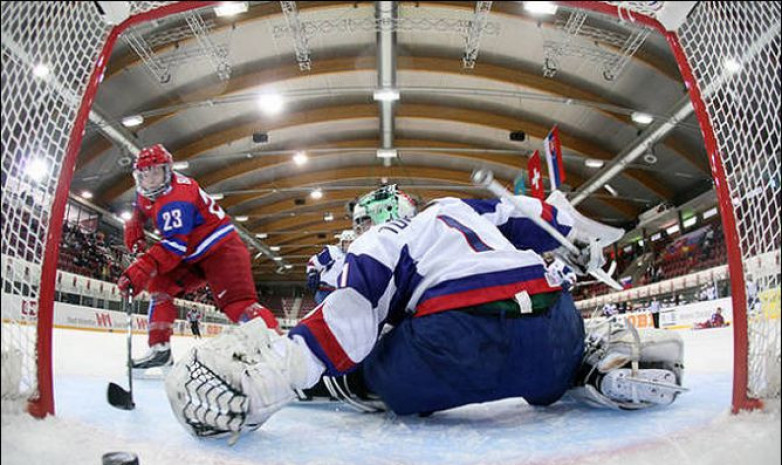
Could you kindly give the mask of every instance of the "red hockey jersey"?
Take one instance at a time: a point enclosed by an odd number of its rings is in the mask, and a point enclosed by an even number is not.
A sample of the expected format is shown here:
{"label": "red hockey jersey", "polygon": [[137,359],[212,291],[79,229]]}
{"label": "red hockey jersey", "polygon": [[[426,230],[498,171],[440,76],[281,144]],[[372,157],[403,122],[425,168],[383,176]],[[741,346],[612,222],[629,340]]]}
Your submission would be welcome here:
{"label": "red hockey jersey", "polygon": [[174,173],[170,188],[154,201],[137,194],[136,209],[142,220],[151,218],[156,228],[162,236],[162,240],[153,246],[149,253],[158,261],[158,272],[165,273],[173,269],[182,260],[188,263],[195,263],[206,257],[232,234],[237,234],[231,220],[217,203],[202,190],[194,179]]}

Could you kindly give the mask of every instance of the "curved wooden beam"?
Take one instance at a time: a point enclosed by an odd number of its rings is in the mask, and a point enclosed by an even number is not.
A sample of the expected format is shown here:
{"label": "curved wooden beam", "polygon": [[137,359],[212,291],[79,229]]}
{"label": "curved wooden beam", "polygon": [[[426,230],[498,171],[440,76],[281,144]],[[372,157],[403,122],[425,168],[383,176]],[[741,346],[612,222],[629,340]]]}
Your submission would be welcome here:
{"label": "curved wooden beam", "polygon": [[[486,111],[472,110],[447,105],[424,105],[411,103],[398,107],[397,118],[420,118],[458,122],[501,129],[507,131],[522,129],[531,136],[544,139],[550,128],[541,124],[530,122],[520,122],[515,118]],[[292,114],[284,121],[270,123],[265,129],[271,130],[297,126],[309,123],[376,117],[377,105],[365,104],[352,105],[334,105],[307,111],[299,111]],[[202,135],[197,140],[178,149],[172,150],[177,161],[185,160],[218,146],[250,136],[257,128],[258,122],[253,119],[246,122],[227,123],[227,129]],[[614,154],[593,142],[564,133],[560,133],[562,145],[591,158],[610,160]],[[115,184],[101,194],[104,201],[109,202],[132,187],[132,179],[126,179]],[[633,178],[662,198],[670,198],[673,192],[656,181],[636,179],[632,173],[626,173],[629,177]]]}
{"label": "curved wooden beam", "polygon": [[[314,186],[333,179],[345,180],[368,179],[377,179],[373,177],[368,177],[366,173],[366,167],[349,167],[337,169],[328,169],[304,174],[295,178],[288,178],[251,187],[251,189],[269,189],[291,187]],[[394,182],[411,177],[411,172],[415,172],[414,179],[429,179],[435,181],[445,181],[452,184],[471,185],[469,180],[470,172],[466,171],[422,166],[408,165],[402,168],[395,166],[383,168],[383,176],[389,178],[390,182]],[[638,212],[634,206],[614,199],[599,199],[615,209],[626,218],[635,218]],[[248,194],[227,195],[221,204],[227,208],[262,197],[262,195],[249,193]],[[507,178],[505,173],[494,173],[500,181],[510,185],[513,180]]]}
{"label": "curved wooden beam", "polygon": [[[283,82],[287,80],[310,78],[314,76],[350,73],[372,70],[376,68],[376,59],[372,57],[360,57],[351,56],[333,58],[319,61],[317,67],[303,76],[295,63],[286,64],[273,68],[263,67],[259,70],[246,71],[243,75],[233,77],[226,86],[210,84],[180,96],[181,102],[191,102],[203,99],[205,95],[211,98],[233,94],[274,82]],[[540,74],[481,61],[481,66],[471,71],[470,76],[529,88],[567,98],[621,106],[618,102],[607,99],[573,83],[545,78]],[[401,56],[397,60],[398,70],[464,75],[458,61],[449,58]],[[697,157],[690,151],[680,150],[672,145],[671,149],[705,174],[708,174],[708,167],[702,157]],[[100,150],[89,148],[79,158],[77,168],[83,166],[107,149],[103,145]],[[598,108],[596,111],[625,124],[631,124],[627,116],[607,112]],[[177,112],[168,115],[150,118],[137,131],[178,114]]]}

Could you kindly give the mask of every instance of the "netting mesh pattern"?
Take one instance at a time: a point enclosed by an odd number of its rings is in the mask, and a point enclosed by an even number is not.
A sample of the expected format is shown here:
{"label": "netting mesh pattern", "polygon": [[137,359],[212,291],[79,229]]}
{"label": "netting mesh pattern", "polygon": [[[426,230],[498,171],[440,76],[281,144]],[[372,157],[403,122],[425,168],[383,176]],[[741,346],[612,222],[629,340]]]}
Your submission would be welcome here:
{"label": "netting mesh pattern", "polygon": [[[1,2],[0,19],[2,26],[2,199],[2,239],[0,262],[2,269],[2,356],[3,368],[2,389],[3,411],[16,409],[20,401],[38,396],[35,342],[37,336],[35,327],[40,289],[41,266],[45,252],[47,233],[59,239],[61,231],[49,231],[50,215],[68,144],[87,85],[110,30],[94,2]],[[134,2],[130,10],[133,15],[171,2]]]}
{"label": "netting mesh pattern", "polygon": [[771,398],[780,396],[780,271],[779,267],[780,233],[780,131],[780,24],[782,7],[774,2],[700,2],[679,32],[681,41],[702,93],[717,141],[719,156],[725,168],[728,188],[736,217],[736,225],[747,283],[747,312],[749,347],[749,367],[748,396],[752,398]]}
{"label": "netting mesh pattern", "polygon": [[[3,293],[22,297],[25,309],[3,305],[2,345],[3,356],[21,364],[19,376],[12,379],[20,384],[17,390],[6,381],[3,391],[4,405],[14,397],[24,398],[36,395],[37,386],[34,327],[25,327],[35,323],[40,286],[40,272],[52,203],[71,131],[75,121],[80,101],[106,34],[107,27],[91,3],[37,2],[2,2],[2,200],[2,274]],[[27,266],[15,266],[20,260],[31,264]]]}

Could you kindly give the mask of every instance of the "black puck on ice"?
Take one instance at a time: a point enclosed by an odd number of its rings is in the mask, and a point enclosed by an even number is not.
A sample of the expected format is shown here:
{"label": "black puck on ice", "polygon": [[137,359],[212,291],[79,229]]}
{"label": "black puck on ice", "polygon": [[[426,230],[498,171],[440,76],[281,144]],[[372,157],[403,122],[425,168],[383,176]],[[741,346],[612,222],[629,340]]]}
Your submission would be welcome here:
{"label": "black puck on ice", "polygon": [[133,453],[127,452],[110,452],[102,455],[102,465],[139,465],[139,461],[137,455]]}

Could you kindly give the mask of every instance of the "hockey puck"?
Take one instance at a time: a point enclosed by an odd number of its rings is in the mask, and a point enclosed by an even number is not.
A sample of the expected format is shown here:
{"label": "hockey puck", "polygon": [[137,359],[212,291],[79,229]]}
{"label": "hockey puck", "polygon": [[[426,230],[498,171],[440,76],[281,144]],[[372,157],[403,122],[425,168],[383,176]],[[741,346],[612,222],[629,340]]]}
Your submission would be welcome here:
{"label": "hockey puck", "polygon": [[110,452],[102,455],[102,465],[139,465],[139,461],[137,455],[133,453],[127,452]]}

